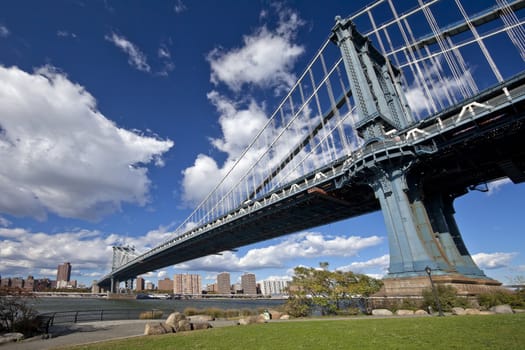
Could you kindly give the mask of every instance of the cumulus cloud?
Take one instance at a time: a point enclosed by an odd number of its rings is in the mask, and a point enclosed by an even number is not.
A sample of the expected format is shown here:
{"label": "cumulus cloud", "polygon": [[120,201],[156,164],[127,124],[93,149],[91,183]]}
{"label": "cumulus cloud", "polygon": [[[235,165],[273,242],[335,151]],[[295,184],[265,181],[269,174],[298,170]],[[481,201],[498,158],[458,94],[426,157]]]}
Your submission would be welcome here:
{"label": "cumulus cloud", "polygon": [[176,2],[174,6],[174,12],[178,14],[184,12],[187,8],[185,4],[184,4],[182,0],[176,0]]}
{"label": "cumulus cloud", "polygon": [[337,256],[353,256],[363,249],[377,245],[382,242],[382,238],[377,236],[366,237],[352,236],[347,237],[343,236],[326,237],[319,233],[313,232],[306,232],[289,236],[282,240],[280,243],[261,248],[255,248],[251,249],[243,256],[239,256],[233,252],[229,251],[224,252],[219,255],[212,255],[197,259],[181,264],[175,265],[175,269],[188,270],[221,271],[225,270],[232,271],[244,271],[268,268],[282,268],[289,260],[300,258],[312,258],[319,259],[320,257]]}
{"label": "cumulus cloud", "polygon": [[134,44],[122,36],[120,36],[113,32],[111,35],[106,35],[105,38],[108,41],[112,43],[121,50],[128,55],[128,62],[131,66],[140,71],[146,72],[150,72],[151,68],[147,62],[146,55]]}
{"label": "cumulus cloud", "polygon": [[335,270],[346,271],[350,271],[358,273],[365,273],[372,270],[380,270],[386,273],[389,266],[389,256],[387,253],[386,255],[361,262],[352,262],[351,264],[339,267]]}
{"label": "cumulus cloud", "polygon": [[494,253],[480,253],[472,255],[473,261],[482,269],[495,269],[507,267],[510,265],[511,261],[518,253],[513,252],[511,253],[498,252]]}
{"label": "cumulus cloud", "polygon": [[21,228],[0,228],[0,275],[9,277],[33,275],[37,278],[45,277],[54,278],[56,274],[57,265],[67,261],[71,262],[73,269],[72,278],[87,277],[95,277],[100,276],[110,271],[112,260],[112,245],[127,245],[135,247],[140,252],[150,249],[171,234],[161,227],[140,237],[129,237],[117,234],[104,234],[100,231],[82,230],[60,232],[56,233],[36,232]]}
{"label": "cumulus cloud", "polygon": [[501,179],[487,183],[489,191],[487,193],[488,196],[494,195],[494,194],[498,193],[503,186],[510,184],[512,184],[512,181],[508,178],[503,178],[505,179]]}
{"label": "cumulus cloud", "polygon": [[260,27],[251,35],[243,36],[243,46],[228,51],[218,48],[214,49],[208,56],[208,60],[212,69],[211,80],[214,84],[224,83],[232,90],[238,92],[244,84],[252,84],[264,88],[280,86],[289,87],[295,82],[295,77],[290,71],[297,58],[304,52],[303,46],[292,43],[297,29],[304,23],[296,13],[289,10],[283,10],[280,15],[280,19],[276,29],[272,30],[265,26]]}
{"label": "cumulus cloud", "polygon": [[4,38],[10,35],[10,32],[6,26],[0,24],[0,37],[4,37]]}
{"label": "cumulus cloud", "polygon": [[65,217],[96,220],[106,214],[119,210],[122,202],[144,205],[148,202],[150,182],[145,164],[163,165],[161,155],[174,146],[172,141],[141,135],[118,127],[98,111],[94,97],[81,86],[72,82],[64,75],[49,67],[39,68],[32,75],[15,67],[7,68],[0,66],[0,159],[2,163],[0,170],[0,212],[22,217],[26,216],[44,220],[49,212]]}

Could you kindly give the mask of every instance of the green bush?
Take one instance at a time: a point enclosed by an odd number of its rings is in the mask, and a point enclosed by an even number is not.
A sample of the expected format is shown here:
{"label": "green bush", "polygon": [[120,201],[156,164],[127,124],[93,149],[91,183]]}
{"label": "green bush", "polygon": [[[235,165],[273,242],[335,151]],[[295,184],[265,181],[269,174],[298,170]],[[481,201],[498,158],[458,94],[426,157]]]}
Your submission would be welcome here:
{"label": "green bush", "polygon": [[240,311],[237,309],[229,309],[225,310],[225,317],[228,318],[236,318],[240,316]]}
{"label": "green bush", "polygon": [[[459,297],[457,294],[457,291],[454,287],[437,284],[436,288],[440,304],[443,311],[451,311],[453,307],[469,307],[470,305],[467,299],[463,297]],[[431,288],[423,290],[423,305],[426,309],[429,305],[433,310],[438,310],[438,306],[436,305],[434,295]]]}
{"label": "green bush", "polygon": [[225,316],[225,311],[222,309],[214,307],[210,307],[210,308],[205,309],[203,313],[212,317],[215,319],[218,318],[224,318]]}
{"label": "green bush", "polygon": [[525,295],[521,293],[514,293],[510,291],[499,290],[492,292],[480,294],[477,298],[479,303],[482,308],[488,309],[494,306],[504,304],[508,304],[514,307],[521,307],[525,305],[524,300]]}
{"label": "green bush", "polygon": [[145,311],[140,313],[139,315],[139,319],[158,319],[162,318],[163,314],[163,311],[161,310],[152,310],[148,311]]}
{"label": "green bush", "polygon": [[199,309],[192,307],[186,307],[183,312],[185,316],[189,316],[198,315],[200,313],[201,313]]}
{"label": "green bush", "polygon": [[298,297],[290,296],[285,305],[285,312],[291,316],[296,317],[304,317],[309,316],[312,307],[312,303],[311,299],[306,298],[302,297]]}

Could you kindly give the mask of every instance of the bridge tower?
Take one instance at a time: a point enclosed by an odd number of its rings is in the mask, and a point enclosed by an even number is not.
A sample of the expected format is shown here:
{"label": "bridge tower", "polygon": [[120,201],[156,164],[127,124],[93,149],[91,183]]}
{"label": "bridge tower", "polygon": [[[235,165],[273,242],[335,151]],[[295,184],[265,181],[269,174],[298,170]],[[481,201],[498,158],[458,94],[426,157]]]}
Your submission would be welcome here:
{"label": "bridge tower", "polygon": [[365,168],[349,172],[348,181],[367,184],[372,188],[380,204],[387,230],[390,254],[389,272],[384,281],[386,294],[395,295],[419,294],[422,288],[428,288],[428,277],[425,271],[426,266],[431,267],[436,281],[453,285],[461,291],[478,293],[500,283],[486,277],[474,262],[464,244],[454,217],[453,200],[462,193],[452,193],[424,183],[421,176],[412,171],[420,154],[432,152],[432,149],[417,149],[397,136],[396,132],[413,124],[414,120],[400,83],[400,72],[371,43],[368,38],[361,35],[350,20],[336,17],[336,23],[332,30],[331,40],[340,48],[358,116],[355,128],[365,143],[364,151],[383,148],[389,155],[386,159],[370,161]]}

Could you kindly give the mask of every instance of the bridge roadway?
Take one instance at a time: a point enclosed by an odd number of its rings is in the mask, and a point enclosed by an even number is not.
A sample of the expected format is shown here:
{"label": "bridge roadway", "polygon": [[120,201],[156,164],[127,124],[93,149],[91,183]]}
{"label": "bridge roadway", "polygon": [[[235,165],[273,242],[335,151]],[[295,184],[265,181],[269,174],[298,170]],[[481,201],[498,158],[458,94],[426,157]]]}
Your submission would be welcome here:
{"label": "bridge roadway", "polygon": [[116,281],[124,281],[154,270],[208,255],[213,254],[325,224],[366,214],[381,209],[370,186],[364,182],[376,165],[404,161],[411,164],[411,173],[417,173],[425,190],[447,192],[455,197],[466,193],[467,189],[498,178],[509,177],[514,183],[525,182],[525,72],[499,85],[484,91],[476,96],[427,119],[421,121],[404,130],[395,132],[388,141],[373,143],[347,157],[342,158],[255,201],[248,203],[224,217],[204,226],[196,228],[149,251],[106,275],[98,282],[99,286],[107,288],[111,285],[111,277]]}

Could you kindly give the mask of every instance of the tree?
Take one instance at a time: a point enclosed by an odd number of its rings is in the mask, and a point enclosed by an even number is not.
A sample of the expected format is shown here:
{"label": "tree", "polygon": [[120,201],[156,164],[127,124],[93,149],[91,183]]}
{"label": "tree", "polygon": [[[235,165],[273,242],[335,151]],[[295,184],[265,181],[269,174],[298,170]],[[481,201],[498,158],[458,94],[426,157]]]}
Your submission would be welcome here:
{"label": "tree", "polygon": [[355,297],[366,297],[378,291],[382,287],[382,282],[365,275],[353,273],[354,272],[332,271],[328,271],[328,263],[324,262],[320,264],[320,268],[298,267],[294,268],[294,274],[292,282],[288,290],[290,297],[286,305],[287,311],[294,316],[299,315],[304,316],[310,313],[313,307],[319,307],[322,314],[334,314],[343,308],[343,301],[348,301]]}
{"label": "tree", "polygon": [[26,334],[32,334],[38,326],[35,320],[38,313],[29,305],[29,301],[34,298],[31,293],[19,288],[8,288],[4,287],[0,289],[0,331],[15,332],[20,332]]}

